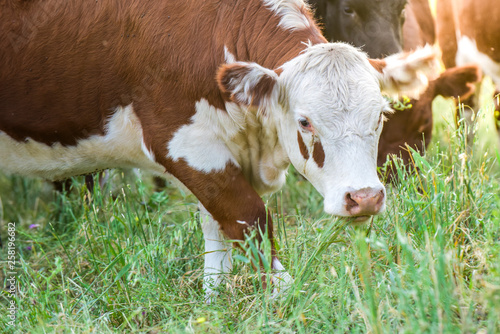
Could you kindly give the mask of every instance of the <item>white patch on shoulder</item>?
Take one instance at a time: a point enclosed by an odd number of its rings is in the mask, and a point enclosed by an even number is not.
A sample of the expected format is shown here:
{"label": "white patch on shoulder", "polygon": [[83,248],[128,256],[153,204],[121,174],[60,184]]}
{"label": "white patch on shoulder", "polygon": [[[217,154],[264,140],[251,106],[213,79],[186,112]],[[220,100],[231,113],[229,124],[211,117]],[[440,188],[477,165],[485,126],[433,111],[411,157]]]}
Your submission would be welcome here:
{"label": "white patch on shoulder", "polygon": [[302,12],[309,7],[303,0],[263,0],[264,5],[281,18],[279,24],[280,27],[286,30],[291,30],[291,31],[307,29],[311,26],[311,23],[307,16]]}
{"label": "white patch on shoulder", "polygon": [[229,162],[231,162],[238,167],[238,163],[226,146],[225,140],[233,137],[240,131],[240,127],[235,120],[231,118],[230,113],[213,107],[206,99],[202,99],[195,104],[196,111],[195,115],[191,118],[191,123],[183,126],[177,130],[170,142],[168,144],[168,156],[175,161],[181,158],[185,160],[190,167],[203,172],[208,173],[224,170]]}
{"label": "white patch on shoulder", "polygon": [[0,130],[0,167],[6,172],[29,176],[36,176],[51,180],[58,180],[109,168],[142,168],[160,174],[165,173],[165,168],[154,161],[152,153],[147,154],[143,142],[143,131],[140,121],[134,112],[132,105],[125,107],[118,107],[106,125],[105,130],[105,135],[94,135],[88,138],[80,140],[76,146],[64,146],[59,143],[50,146],[33,140],[29,138],[22,142],[16,141]]}
{"label": "white patch on shoulder", "polygon": [[284,184],[289,160],[277,137],[277,129],[271,118],[264,118],[257,115],[255,111],[251,111],[234,103],[226,103],[226,110],[221,110],[209,104],[208,100],[202,99],[196,103],[196,113],[191,119],[191,123],[180,127],[175,133],[168,145],[168,156],[175,161],[183,158],[191,168],[207,173],[223,171],[230,162],[241,169],[246,179],[260,195],[276,191]]}
{"label": "white patch on shoulder", "polygon": [[500,87],[500,64],[494,61],[487,55],[478,50],[477,46],[476,41],[472,40],[466,36],[462,36],[458,43],[458,48],[456,58],[456,62],[457,66],[461,66],[473,63],[480,65],[483,71],[486,75],[490,76],[497,86]]}

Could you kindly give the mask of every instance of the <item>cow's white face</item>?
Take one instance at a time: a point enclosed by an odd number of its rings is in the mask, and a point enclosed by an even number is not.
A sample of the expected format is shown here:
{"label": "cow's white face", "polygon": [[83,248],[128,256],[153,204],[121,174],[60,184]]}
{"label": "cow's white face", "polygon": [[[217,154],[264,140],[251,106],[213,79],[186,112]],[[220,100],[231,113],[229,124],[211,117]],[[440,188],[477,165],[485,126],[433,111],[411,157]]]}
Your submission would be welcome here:
{"label": "cow's white face", "polygon": [[[222,90],[229,93],[234,101],[244,105],[255,106],[276,124],[279,138],[291,162],[298,171],[311,182],[324,197],[324,208],[326,212],[340,216],[355,216],[357,221],[364,221],[370,216],[382,212],[385,207],[385,190],[377,175],[377,147],[383,124],[383,113],[390,110],[381,93],[381,83],[388,80],[370,64],[365,54],[346,44],[329,43],[309,46],[304,52],[275,71],[263,68],[253,63],[236,63],[225,66],[219,73],[218,79]],[[399,70],[396,75],[409,79]]]}
{"label": "cow's white face", "polygon": [[[340,44],[325,44],[311,47],[303,54],[284,65],[278,82],[281,89],[281,101],[284,106],[279,130],[283,144],[294,167],[311,182],[324,197],[324,208],[326,212],[341,216],[359,216],[359,221],[384,209],[385,190],[378,178],[376,168],[378,140],[383,126],[383,112],[389,109],[381,94],[379,81],[375,70],[369,63],[366,56],[348,45]],[[374,197],[366,205],[360,196]],[[356,203],[364,207],[353,210]]]}
{"label": "cow's white face", "polygon": [[[377,175],[377,162],[378,142],[383,124],[384,112],[389,111],[388,104],[382,96],[376,70],[370,65],[365,55],[346,44],[312,46],[305,53],[285,64],[278,80],[282,110],[280,114],[279,133],[283,144],[294,167],[313,184],[316,189],[324,196],[324,208],[326,212],[341,216],[360,216],[364,217],[381,212],[384,208],[385,190]],[[371,203],[358,211],[350,209],[354,201],[361,205],[363,200],[355,199],[361,191],[374,198]]]}

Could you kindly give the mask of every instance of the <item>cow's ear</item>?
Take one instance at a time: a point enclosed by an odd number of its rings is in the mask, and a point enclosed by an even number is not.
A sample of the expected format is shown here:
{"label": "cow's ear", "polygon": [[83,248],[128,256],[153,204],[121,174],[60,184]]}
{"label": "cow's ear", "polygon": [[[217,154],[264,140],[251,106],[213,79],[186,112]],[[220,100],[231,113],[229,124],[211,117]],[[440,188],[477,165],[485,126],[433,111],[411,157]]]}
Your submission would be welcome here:
{"label": "cow's ear", "polygon": [[480,68],[476,65],[469,65],[465,66],[455,67],[446,70],[434,81],[435,93],[447,97],[459,97],[463,101],[470,97],[474,93],[476,86],[475,84],[482,79],[482,73]]}
{"label": "cow's ear", "polygon": [[381,88],[384,92],[391,94],[398,94],[414,95],[425,89],[430,78],[436,78],[439,68],[439,52],[431,46],[427,46],[410,53],[401,53],[393,55],[383,59],[369,59],[370,64],[375,68],[379,76]]}
{"label": "cow's ear", "polygon": [[227,64],[220,67],[216,77],[220,89],[232,101],[246,106],[263,107],[266,103],[273,93],[278,78],[278,74],[272,70],[267,69],[255,63],[237,62],[231,64]]}

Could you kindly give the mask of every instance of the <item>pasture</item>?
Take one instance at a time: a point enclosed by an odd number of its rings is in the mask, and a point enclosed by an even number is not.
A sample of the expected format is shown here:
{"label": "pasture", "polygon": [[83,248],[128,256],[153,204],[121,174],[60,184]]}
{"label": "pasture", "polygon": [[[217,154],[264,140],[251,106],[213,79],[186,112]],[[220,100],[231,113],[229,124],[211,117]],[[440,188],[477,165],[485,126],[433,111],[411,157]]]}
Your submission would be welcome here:
{"label": "pasture", "polygon": [[[456,129],[453,119],[453,104],[443,99],[435,100],[434,135],[427,153],[413,153],[413,161],[419,172],[409,175],[396,163],[395,168],[402,182],[388,187],[388,207],[384,214],[376,217],[365,228],[356,228],[322,213],[322,199],[312,186],[294,171],[290,171],[286,187],[265,200],[275,219],[276,248],[283,263],[295,280],[291,289],[273,299],[271,291],[262,289],[259,275],[250,264],[255,245],[249,241],[243,250],[233,251],[235,268],[227,278],[215,303],[206,305],[203,290],[203,239],[195,198],[171,185],[157,193],[148,175],[141,178],[118,171],[112,171],[112,180],[103,188],[96,187],[92,196],[87,192],[81,178],[75,178],[70,190],[64,194],[56,193],[50,184],[41,180],[0,175],[0,218],[3,247],[0,251],[2,292],[0,296],[0,327],[8,333],[105,333],[124,332],[153,333],[425,333],[494,333],[500,330],[500,155],[492,125],[492,102],[485,98],[475,121],[477,138],[468,151],[463,123]],[[15,269],[8,269],[8,223],[15,223]],[[14,272],[17,315],[15,320],[9,318],[9,272]]]}

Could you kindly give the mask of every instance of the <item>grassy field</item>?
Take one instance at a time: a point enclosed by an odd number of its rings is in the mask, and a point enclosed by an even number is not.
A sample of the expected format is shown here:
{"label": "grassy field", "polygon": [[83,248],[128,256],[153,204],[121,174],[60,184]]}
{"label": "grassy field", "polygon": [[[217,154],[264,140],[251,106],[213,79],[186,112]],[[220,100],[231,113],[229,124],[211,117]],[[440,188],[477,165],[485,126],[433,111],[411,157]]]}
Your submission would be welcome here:
{"label": "grassy field", "polygon": [[[103,189],[96,189],[91,201],[80,179],[75,179],[71,191],[62,195],[54,192],[51,185],[43,181],[0,175],[0,218],[3,247],[0,251],[2,292],[0,298],[0,331],[30,333],[98,333],[121,332],[160,333],[345,333],[500,333],[500,160],[494,133],[488,127],[492,111],[491,101],[485,100],[477,121],[478,140],[468,154],[462,128],[456,131],[452,120],[453,104],[439,98],[435,103],[435,133],[426,155],[414,154],[414,163],[420,169],[417,175],[407,175],[397,166],[402,182],[388,188],[388,209],[367,227],[356,229],[322,213],[322,198],[303,178],[291,171],[285,189],[265,199],[274,216],[277,248],[283,263],[296,281],[287,293],[275,299],[260,287],[260,281],[241,250],[236,252],[234,272],[229,275],[216,304],[205,305],[202,289],[203,241],[195,198],[171,186],[163,192],[154,192],[149,177],[139,178],[113,171],[113,180]],[[9,326],[9,270],[7,265],[8,249],[8,223],[15,223],[15,277],[17,317],[15,327]]]}

